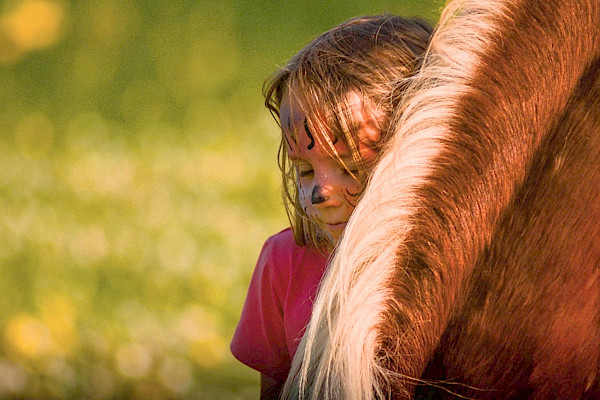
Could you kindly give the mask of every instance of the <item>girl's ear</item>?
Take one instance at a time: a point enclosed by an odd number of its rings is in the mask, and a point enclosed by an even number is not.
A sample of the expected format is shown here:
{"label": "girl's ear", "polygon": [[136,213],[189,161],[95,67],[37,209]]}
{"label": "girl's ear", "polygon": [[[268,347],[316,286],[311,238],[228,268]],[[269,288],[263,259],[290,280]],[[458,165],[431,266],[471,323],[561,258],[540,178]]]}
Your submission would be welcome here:
{"label": "girl's ear", "polygon": [[369,124],[365,125],[363,129],[360,131],[359,140],[360,140],[370,146],[378,145],[381,140],[381,131],[379,125],[375,119],[371,119]]}
{"label": "girl's ear", "polygon": [[381,131],[381,121],[383,121],[384,113],[365,97],[356,92],[350,92],[348,101],[355,122],[359,127],[359,140],[363,143],[370,147],[373,147],[380,143],[382,138]]}

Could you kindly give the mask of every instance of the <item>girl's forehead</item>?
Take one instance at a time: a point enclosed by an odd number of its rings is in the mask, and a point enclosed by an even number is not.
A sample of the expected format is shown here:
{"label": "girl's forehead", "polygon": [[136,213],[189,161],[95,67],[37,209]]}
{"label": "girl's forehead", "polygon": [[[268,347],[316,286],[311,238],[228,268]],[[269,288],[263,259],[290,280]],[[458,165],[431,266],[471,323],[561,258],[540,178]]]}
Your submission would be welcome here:
{"label": "girl's forehead", "polygon": [[280,105],[280,120],[289,155],[294,158],[302,156],[308,152],[332,154],[332,150],[328,142],[332,143],[334,151],[340,156],[350,155],[347,145],[334,134],[332,130],[328,128],[325,122],[324,114],[318,112],[310,118],[309,118],[297,97],[293,95],[289,95],[287,90]]}
{"label": "girl's forehead", "polygon": [[[293,93],[292,94],[289,89],[284,92],[280,106],[280,120],[282,125],[282,129],[287,132],[294,132],[298,126],[302,126],[306,123],[312,125],[312,120],[317,119],[322,126],[326,126],[325,121],[325,115],[323,110],[316,110],[315,115],[308,116],[299,97]],[[328,132],[329,136],[333,136],[333,133]]]}
{"label": "girl's forehead", "polygon": [[[326,124],[325,111],[321,112],[317,111],[309,117],[303,108],[302,103],[293,90],[288,89],[284,92],[279,110],[281,127],[287,144],[288,153],[292,157],[299,157],[301,153],[314,150],[324,152],[331,155],[332,151],[330,143],[339,157],[350,156],[350,151],[346,143],[338,137]],[[382,139],[379,125],[380,115],[369,107],[365,107],[361,97],[357,93],[351,92],[347,98],[346,105],[352,120],[347,122],[357,127],[357,145],[361,157],[366,155],[362,152],[371,153],[370,149]]]}

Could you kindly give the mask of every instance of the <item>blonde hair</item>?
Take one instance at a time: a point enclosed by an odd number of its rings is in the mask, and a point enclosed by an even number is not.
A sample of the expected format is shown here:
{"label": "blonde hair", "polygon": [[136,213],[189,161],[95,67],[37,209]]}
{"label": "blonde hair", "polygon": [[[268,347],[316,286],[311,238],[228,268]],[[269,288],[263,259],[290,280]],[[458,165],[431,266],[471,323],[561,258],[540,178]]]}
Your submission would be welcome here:
{"label": "blonde hair", "polygon": [[[420,19],[411,19],[390,15],[379,15],[353,18],[320,35],[299,52],[283,67],[277,70],[264,84],[265,104],[281,127],[279,111],[284,92],[293,90],[301,105],[310,119],[310,123],[321,131],[330,131],[347,145],[358,168],[357,179],[364,185],[370,166],[362,164],[358,149],[357,131],[349,107],[349,94],[354,93],[359,95],[365,107],[377,112],[381,138],[376,147],[378,151],[387,141],[391,117],[398,106],[400,99],[409,79],[420,66],[421,58],[428,44],[432,29],[428,23]],[[332,245],[308,217],[300,205],[297,181],[297,171],[289,161],[283,132],[278,155],[278,161],[282,176],[282,192],[284,203],[297,245],[313,244],[320,248]],[[326,143],[334,156],[338,155],[329,139]],[[324,119],[312,117],[321,114]]]}

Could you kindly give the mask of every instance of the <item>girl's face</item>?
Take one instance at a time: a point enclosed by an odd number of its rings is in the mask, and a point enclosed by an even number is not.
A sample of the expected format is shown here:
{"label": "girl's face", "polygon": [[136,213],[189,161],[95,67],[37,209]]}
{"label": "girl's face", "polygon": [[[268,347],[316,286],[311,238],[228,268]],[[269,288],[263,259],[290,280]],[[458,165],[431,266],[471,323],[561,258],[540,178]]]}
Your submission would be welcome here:
{"label": "girl's face", "polygon": [[[319,132],[302,109],[296,97],[286,91],[280,106],[280,119],[288,154],[292,163],[297,167],[300,203],[305,212],[335,244],[339,239],[355,207],[361,192],[361,186],[351,174],[357,175],[358,169],[347,145],[335,137],[332,132]],[[358,129],[358,148],[361,159],[368,165],[374,160],[376,153],[374,146],[381,138],[374,114],[365,108],[361,99],[357,94],[351,94],[349,103],[351,114]],[[326,141],[325,134],[330,139],[337,154],[349,170],[336,158]]]}

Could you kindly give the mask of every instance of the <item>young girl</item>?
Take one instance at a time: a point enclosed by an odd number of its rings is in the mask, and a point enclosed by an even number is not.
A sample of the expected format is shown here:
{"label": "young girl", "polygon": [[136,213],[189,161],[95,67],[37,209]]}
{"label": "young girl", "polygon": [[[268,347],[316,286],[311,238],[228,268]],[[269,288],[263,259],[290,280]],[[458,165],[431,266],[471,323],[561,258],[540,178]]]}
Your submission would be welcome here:
{"label": "young girl", "polygon": [[242,362],[261,373],[261,399],[276,398],[289,372],[291,361],[311,315],[312,303],[327,264],[328,257],[341,236],[361,194],[370,169],[390,134],[389,126],[409,77],[417,70],[431,34],[431,27],[422,20],[383,15],[351,19],[320,35],[296,55],[265,84],[265,103],[281,127],[282,135],[279,153],[279,165],[282,172],[284,201],[291,227],[269,238],[264,245],[255,269],[241,317],[231,344],[232,354]]}

